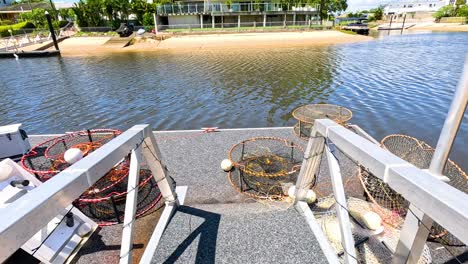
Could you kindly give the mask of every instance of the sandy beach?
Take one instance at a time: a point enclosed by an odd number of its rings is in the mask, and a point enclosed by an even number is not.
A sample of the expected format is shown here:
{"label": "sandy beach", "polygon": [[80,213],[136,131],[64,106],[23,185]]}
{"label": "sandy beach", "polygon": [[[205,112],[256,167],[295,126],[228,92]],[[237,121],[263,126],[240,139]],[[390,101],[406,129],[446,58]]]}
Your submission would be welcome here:
{"label": "sandy beach", "polygon": [[423,23],[417,24],[409,29],[409,30],[416,31],[435,31],[454,32],[468,32],[468,23],[467,25],[463,25],[456,23],[436,23],[433,22],[429,23]]}
{"label": "sandy beach", "polygon": [[162,41],[150,40],[141,40],[132,45],[125,47],[105,44],[111,37],[73,37],[65,40],[59,44],[63,56],[78,56],[95,55],[104,53],[127,52],[137,52],[167,50],[175,50],[184,51],[198,49],[239,48],[287,47],[294,46],[328,45],[372,40],[372,38],[365,36],[348,34],[336,31],[316,31],[312,32],[289,32],[267,33],[248,33],[226,34],[200,35],[178,36],[173,36]]}

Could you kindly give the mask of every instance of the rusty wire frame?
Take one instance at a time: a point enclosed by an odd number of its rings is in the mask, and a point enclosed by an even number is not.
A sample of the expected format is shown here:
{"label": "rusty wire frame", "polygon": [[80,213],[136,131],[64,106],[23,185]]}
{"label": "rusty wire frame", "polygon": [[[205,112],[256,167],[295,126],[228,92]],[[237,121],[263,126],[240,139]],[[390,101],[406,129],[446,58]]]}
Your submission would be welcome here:
{"label": "rusty wire frame", "polygon": [[290,185],[294,185],[301,166],[304,150],[300,145],[282,138],[274,137],[255,137],[240,142],[232,146],[229,151],[228,156],[235,168],[235,172],[228,172],[228,180],[238,192],[257,199],[281,199],[285,197],[287,192],[286,188]]}
{"label": "rusty wire frame", "polygon": [[316,119],[325,119],[323,118],[331,119],[339,124],[344,125],[353,117],[352,111],[344,107],[330,104],[309,104],[297,108],[292,112],[292,116],[298,121],[294,126],[293,131],[299,138],[306,139],[310,138],[310,133]]}
{"label": "rusty wire frame", "polygon": [[[404,198],[385,183],[370,173],[364,168],[360,166],[359,178],[367,197],[374,205],[375,210],[387,224],[398,228],[402,226],[410,204]],[[381,147],[389,151],[410,163],[421,169],[428,169],[435,150],[425,142],[410,136],[398,134],[393,134],[382,139],[381,143]],[[449,185],[466,193],[468,192],[468,176],[456,163],[449,159],[445,166],[443,174],[449,178]],[[452,246],[461,246],[464,244],[435,222],[430,234],[430,238],[438,242]],[[391,214],[387,213],[389,209]]]}

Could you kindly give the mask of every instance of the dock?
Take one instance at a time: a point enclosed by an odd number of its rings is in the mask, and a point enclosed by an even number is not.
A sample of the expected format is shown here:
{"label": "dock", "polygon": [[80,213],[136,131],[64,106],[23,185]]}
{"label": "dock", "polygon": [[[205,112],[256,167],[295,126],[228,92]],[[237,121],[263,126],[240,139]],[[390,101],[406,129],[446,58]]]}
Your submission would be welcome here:
{"label": "dock", "polygon": [[[221,170],[220,162],[225,159],[231,146],[248,138],[265,136],[285,138],[305,148],[308,142],[295,136],[292,127],[279,127],[277,128],[222,129],[217,132],[205,133],[201,130],[171,131],[158,131],[153,133],[159,147],[170,177],[174,179],[178,186],[188,186],[183,206],[177,208],[165,231],[151,256],[150,263],[242,263],[267,263],[271,262],[284,263],[328,263],[317,239],[302,215],[288,201],[258,201],[235,190],[228,180],[227,173]],[[100,228],[77,254],[72,263],[92,264],[96,263],[116,263],[119,259],[122,229],[122,224]],[[155,245],[150,242],[151,235],[164,209],[164,204],[160,203],[149,214],[136,220],[133,256],[133,262],[137,263],[141,260],[144,250]],[[352,189],[356,195],[364,195],[357,178],[359,166],[340,152],[338,155],[344,180],[347,184],[347,192]],[[322,190],[320,195],[325,196],[332,193],[327,159],[322,159],[316,190]],[[430,242],[434,264],[452,257],[438,249],[439,244]],[[32,146],[53,136],[52,135],[32,135],[30,139]],[[456,254],[463,254],[466,248],[455,248]]]}
{"label": "dock", "polygon": [[[153,132],[170,175],[179,186],[188,186],[184,206],[178,209],[170,223],[154,255],[152,263],[172,262],[183,263],[197,263],[201,258],[223,263],[233,263],[232,256],[236,256],[248,263],[255,262],[301,262],[326,263],[326,260],[312,232],[301,214],[295,210],[290,202],[258,201],[236,191],[229,182],[227,175],[220,167],[221,161],[227,157],[230,146],[249,138],[266,136],[285,138],[305,148],[308,141],[296,137],[291,126],[276,128],[222,129],[218,132],[204,133],[200,130],[176,131],[161,131]],[[106,263],[118,262],[121,240],[122,224],[101,228],[77,254],[73,262],[86,264],[103,263],[103,259],[107,259]],[[134,262],[138,262],[149,240],[164,206],[162,202],[155,207],[150,214],[136,220],[134,250]],[[359,167],[343,156],[343,176],[351,178],[357,176]],[[324,160],[319,177],[326,186],[330,187],[327,165]],[[35,145],[56,135],[30,135],[31,145]],[[291,232],[298,234],[307,242],[298,244],[296,239],[292,239]],[[264,228],[272,230],[264,233]],[[184,245],[183,250],[179,245]]]}

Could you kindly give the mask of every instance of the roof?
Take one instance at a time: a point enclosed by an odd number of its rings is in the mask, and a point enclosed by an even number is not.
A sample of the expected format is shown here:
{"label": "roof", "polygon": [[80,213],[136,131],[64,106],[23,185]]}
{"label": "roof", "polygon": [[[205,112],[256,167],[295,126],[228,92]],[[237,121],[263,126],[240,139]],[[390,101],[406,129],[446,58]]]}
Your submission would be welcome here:
{"label": "roof", "polygon": [[39,8],[48,9],[51,7],[49,3],[20,3],[22,4],[17,4],[8,6],[0,7],[0,13],[14,13],[19,12],[17,13],[24,12],[28,12],[32,10],[32,9]]}

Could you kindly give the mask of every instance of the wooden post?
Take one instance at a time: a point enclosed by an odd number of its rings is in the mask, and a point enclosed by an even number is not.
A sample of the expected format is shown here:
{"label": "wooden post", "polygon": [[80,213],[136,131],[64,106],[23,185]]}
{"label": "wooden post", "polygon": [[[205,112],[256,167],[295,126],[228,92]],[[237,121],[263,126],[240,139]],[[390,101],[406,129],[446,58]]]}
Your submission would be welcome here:
{"label": "wooden post", "polygon": [[160,190],[164,200],[168,204],[177,203],[177,197],[171,182],[169,182],[169,179],[166,174],[167,169],[163,165],[161,162],[161,158],[162,156],[158,147],[155,140],[154,136],[151,131],[150,131],[144,141],[143,155],[148,164],[149,169],[150,169],[155,180]]}
{"label": "wooden post", "polygon": [[214,14],[211,15],[212,19],[212,28],[215,28],[215,19],[213,15]]}
{"label": "wooden post", "polygon": [[401,29],[401,35],[403,32],[406,18],[406,14],[405,14],[403,19],[403,23]]}
{"label": "wooden post", "polygon": [[123,227],[121,247],[120,256],[120,264],[127,264],[132,262],[133,238],[133,229],[135,217],[137,202],[138,190],[140,171],[141,153],[141,149],[140,148],[132,150],[131,155],[130,166],[129,171],[127,192],[126,199],[124,220]]}
{"label": "wooden post", "polygon": [[156,13],[153,13],[154,25],[155,29],[155,33],[157,36],[158,32],[158,28],[157,19]]}
{"label": "wooden post", "polygon": [[46,10],[45,14],[48,25],[53,42],[54,46],[56,50],[59,50],[59,48],[55,33],[52,24],[50,15]]}
{"label": "wooden post", "polygon": [[202,30],[203,28],[203,14],[201,14],[200,17],[200,23]]}
{"label": "wooden post", "polygon": [[241,26],[241,17],[242,16],[238,15],[238,26],[239,30]]}
{"label": "wooden post", "polygon": [[314,127],[311,133],[311,137],[308,142],[299,174],[296,183],[295,199],[295,203],[302,200],[305,200],[307,192],[315,178],[319,170],[320,162],[324,148],[324,137],[316,137],[318,134]]}
{"label": "wooden post", "polygon": [[328,145],[326,148],[326,153],[331,179],[334,195],[336,202],[335,206],[341,234],[341,239],[345,253],[344,257],[345,259],[345,263],[351,263],[356,264],[357,260],[354,243],[354,239],[351,230],[351,224],[348,212],[346,198],[342,180],[342,177],[337,159],[332,153]]}
{"label": "wooden post", "polygon": [[296,13],[294,13],[293,16],[293,25],[296,25]]}

